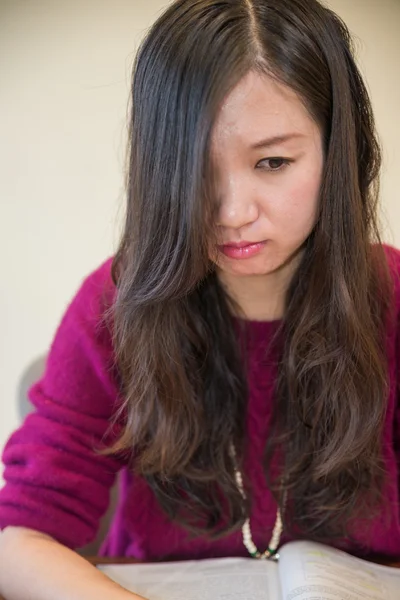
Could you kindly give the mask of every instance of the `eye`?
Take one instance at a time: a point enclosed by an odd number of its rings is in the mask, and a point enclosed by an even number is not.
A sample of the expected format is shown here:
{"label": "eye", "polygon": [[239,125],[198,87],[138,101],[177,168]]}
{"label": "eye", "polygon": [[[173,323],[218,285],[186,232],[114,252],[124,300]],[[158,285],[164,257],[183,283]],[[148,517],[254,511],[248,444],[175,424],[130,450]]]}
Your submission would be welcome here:
{"label": "eye", "polygon": [[[263,159],[257,163],[256,168],[260,168],[271,172],[275,172],[280,171],[284,169],[289,166],[292,161],[279,157],[273,157],[269,158]],[[264,167],[268,163],[270,164]]]}

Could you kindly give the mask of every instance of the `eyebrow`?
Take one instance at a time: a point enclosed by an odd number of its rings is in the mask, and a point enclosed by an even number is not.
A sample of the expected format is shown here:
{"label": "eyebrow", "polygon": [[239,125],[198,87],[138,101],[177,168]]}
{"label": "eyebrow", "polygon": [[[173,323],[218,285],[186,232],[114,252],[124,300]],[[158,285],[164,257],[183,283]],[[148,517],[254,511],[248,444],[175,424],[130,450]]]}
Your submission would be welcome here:
{"label": "eyebrow", "polygon": [[301,133],[297,133],[293,132],[287,134],[279,135],[264,139],[257,142],[251,146],[254,149],[264,148],[282,143],[287,141],[291,139],[302,138],[306,136]]}

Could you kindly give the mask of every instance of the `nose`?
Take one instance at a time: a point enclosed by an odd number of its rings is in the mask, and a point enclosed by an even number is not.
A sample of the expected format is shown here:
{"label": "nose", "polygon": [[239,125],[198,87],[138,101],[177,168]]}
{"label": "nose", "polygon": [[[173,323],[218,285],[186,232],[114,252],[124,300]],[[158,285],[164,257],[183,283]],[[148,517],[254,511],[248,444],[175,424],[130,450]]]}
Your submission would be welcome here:
{"label": "nose", "polygon": [[228,229],[239,229],[256,221],[258,217],[258,204],[255,198],[255,193],[253,188],[243,176],[230,176],[225,182],[223,189],[220,189],[216,226]]}

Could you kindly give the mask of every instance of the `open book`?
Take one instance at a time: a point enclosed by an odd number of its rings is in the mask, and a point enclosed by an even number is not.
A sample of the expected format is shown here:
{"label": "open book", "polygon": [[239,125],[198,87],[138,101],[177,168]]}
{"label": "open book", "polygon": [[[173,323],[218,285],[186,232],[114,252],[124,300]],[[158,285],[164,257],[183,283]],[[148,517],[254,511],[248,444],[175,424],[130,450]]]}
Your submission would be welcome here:
{"label": "open book", "polygon": [[123,565],[102,565],[97,567],[112,579],[127,589],[151,600],[400,600],[400,569],[377,565],[324,545],[305,541],[294,541],[283,546],[279,552],[279,562],[246,558],[224,558],[162,563]]}

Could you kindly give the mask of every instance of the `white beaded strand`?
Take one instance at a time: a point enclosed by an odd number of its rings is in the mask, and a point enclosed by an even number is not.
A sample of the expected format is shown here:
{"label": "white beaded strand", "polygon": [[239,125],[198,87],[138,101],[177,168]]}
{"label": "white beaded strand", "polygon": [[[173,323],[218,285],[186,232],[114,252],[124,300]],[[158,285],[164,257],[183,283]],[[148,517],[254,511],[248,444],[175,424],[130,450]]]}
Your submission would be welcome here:
{"label": "white beaded strand", "polygon": [[[251,556],[258,559],[267,559],[278,560],[279,556],[276,551],[279,545],[283,527],[280,509],[278,507],[274,528],[270,542],[266,550],[261,553],[257,548],[253,541],[250,526],[250,520],[248,517],[242,527],[243,543]],[[231,447],[231,454],[235,464],[235,476],[236,482],[243,499],[246,498],[244,490],[242,475],[237,466],[236,459],[236,453],[233,444]]]}

